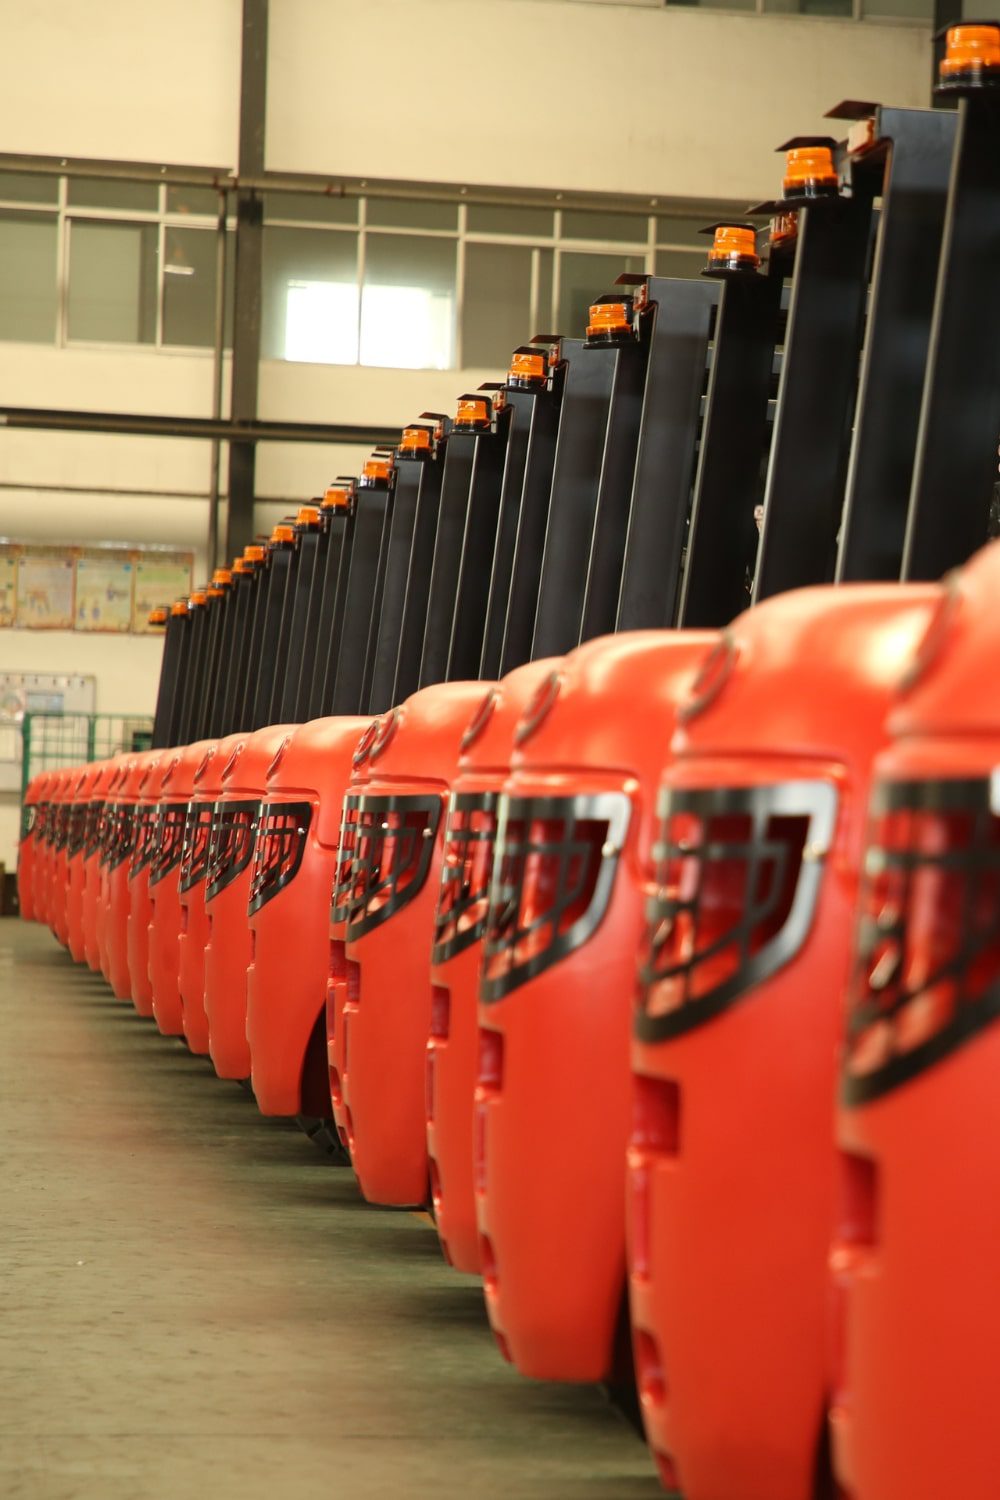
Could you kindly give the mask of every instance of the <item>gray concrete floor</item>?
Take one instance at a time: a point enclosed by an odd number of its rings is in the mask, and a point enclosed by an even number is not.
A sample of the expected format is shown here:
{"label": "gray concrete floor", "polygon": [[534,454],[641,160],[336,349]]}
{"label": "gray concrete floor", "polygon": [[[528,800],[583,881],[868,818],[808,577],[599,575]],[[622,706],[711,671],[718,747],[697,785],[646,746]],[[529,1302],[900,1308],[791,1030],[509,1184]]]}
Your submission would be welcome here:
{"label": "gray concrete floor", "polygon": [[596,1389],[536,1384],[518,1377],[494,1351],[477,1283],[443,1265],[432,1229],[416,1215],[374,1209],[362,1202],[349,1172],[331,1167],[294,1127],[260,1118],[251,1099],[111,996],[103,981],[74,964],[45,929],[9,919],[0,921],[0,1482],[1,1500],[139,1500],[203,1496],[218,1500],[365,1500],[369,1497],[524,1497],[529,1500],[651,1500],[661,1494],[645,1449]]}

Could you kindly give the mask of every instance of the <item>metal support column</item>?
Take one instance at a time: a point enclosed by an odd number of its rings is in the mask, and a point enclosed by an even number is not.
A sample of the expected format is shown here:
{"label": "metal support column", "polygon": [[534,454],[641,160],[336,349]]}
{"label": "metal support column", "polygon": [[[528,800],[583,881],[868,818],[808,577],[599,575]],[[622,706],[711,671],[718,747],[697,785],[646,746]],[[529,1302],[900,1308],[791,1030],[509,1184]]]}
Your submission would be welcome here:
{"label": "metal support column", "polygon": [[[259,194],[241,187],[236,194],[235,299],[231,391],[231,415],[236,422],[256,419],[260,352],[263,229],[263,200]],[[243,0],[239,148],[239,174],[262,174],[264,170],[264,134],[267,68],[268,0]],[[255,445],[234,440],[230,447],[226,555],[232,557],[253,541],[253,515],[255,491]]]}

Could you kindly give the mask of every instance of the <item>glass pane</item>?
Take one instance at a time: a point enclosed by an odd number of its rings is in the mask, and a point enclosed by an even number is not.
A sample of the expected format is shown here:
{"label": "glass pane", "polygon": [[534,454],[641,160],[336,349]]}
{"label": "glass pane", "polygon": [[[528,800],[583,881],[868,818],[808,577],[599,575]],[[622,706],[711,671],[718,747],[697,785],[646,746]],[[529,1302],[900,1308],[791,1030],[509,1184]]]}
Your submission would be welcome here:
{"label": "glass pane", "polygon": [[159,186],[155,183],[142,183],[105,179],[70,178],[68,184],[68,203],[72,206],[82,206],[156,212],[158,208]]}
{"label": "glass pane", "polygon": [[934,20],[934,0],[862,0],[862,8],[865,16],[882,18],[887,17],[913,19],[928,21]]}
{"label": "glass pane", "polygon": [[57,204],[58,200],[59,176],[47,174],[31,174],[12,172],[0,172],[0,199],[22,202]]}
{"label": "glass pane", "polygon": [[451,368],[454,362],[456,242],[411,236],[370,235],[366,239],[366,260],[361,312],[361,364],[397,368]]}
{"label": "glass pane", "polygon": [[69,338],[102,342],[151,343],[155,341],[157,290],[157,230],[155,225],[75,221],[71,221],[69,288]]}
{"label": "glass pane", "polygon": [[562,218],[562,233],[564,238],[598,241],[612,240],[641,245],[646,243],[648,235],[648,219],[639,215],[598,212],[564,211]]}
{"label": "glass pane", "polygon": [[380,199],[368,198],[367,203],[367,225],[377,227],[447,230],[457,230],[458,206],[454,203],[440,203],[418,200]]}
{"label": "glass pane", "polygon": [[826,16],[851,16],[853,12],[852,0],[764,0],[764,9],[770,13],[781,13]]}
{"label": "glass pane", "polygon": [[469,204],[467,211],[467,228],[469,232],[475,233],[529,236],[533,238],[551,238],[553,234],[553,214],[551,210],[540,208],[528,208]]}
{"label": "glass pane", "polygon": [[54,342],[56,328],[56,299],[57,221],[55,216],[1,212],[0,217],[0,339],[16,341]]}
{"label": "glass pane", "polygon": [[314,229],[264,227],[261,354],[263,358],[335,364],[353,364],[358,358],[358,306],[357,235]]}
{"label": "glass pane", "polygon": [[724,10],[754,10],[756,6],[756,0],[666,0],[667,5],[698,5],[703,8],[708,8]]}
{"label": "glass pane", "polygon": [[[692,216],[660,215],[656,217],[656,244],[692,246],[704,250],[708,243],[708,238],[699,232],[708,225],[724,217],[724,212],[709,207]],[[736,216],[742,220],[742,213]]]}
{"label": "glass pane", "polygon": [[667,277],[683,277],[687,278],[699,276],[707,262],[706,257],[710,242],[706,237],[701,248],[696,251],[670,250],[657,250],[655,257],[655,270],[657,275]]}
{"label": "glass pane", "polygon": [[462,361],[465,366],[495,366],[505,371],[513,349],[528,339],[536,330],[530,328],[532,250],[527,247],[469,244],[466,248],[462,322]]}
{"label": "glass pane", "polygon": [[265,194],[265,219],[270,220],[290,220],[349,225],[358,223],[359,200],[355,198],[343,198],[311,193],[272,193]]}
{"label": "glass pane", "polygon": [[587,322],[589,307],[600,296],[614,290],[616,278],[624,272],[644,272],[646,260],[641,256],[626,257],[619,254],[608,254],[567,252],[560,255],[559,332],[569,336],[582,337]]}
{"label": "glass pane", "polygon": [[167,186],[166,204],[167,212],[171,214],[187,214],[217,218],[219,210],[220,193],[212,188],[183,185]]}
{"label": "glass pane", "polygon": [[[163,343],[172,345],[213,347],[215,338],[217,234],[209,229],[174,228],[168,225],[165,232]],[[227,235],[227,252],[231,253],[231,235]]]}

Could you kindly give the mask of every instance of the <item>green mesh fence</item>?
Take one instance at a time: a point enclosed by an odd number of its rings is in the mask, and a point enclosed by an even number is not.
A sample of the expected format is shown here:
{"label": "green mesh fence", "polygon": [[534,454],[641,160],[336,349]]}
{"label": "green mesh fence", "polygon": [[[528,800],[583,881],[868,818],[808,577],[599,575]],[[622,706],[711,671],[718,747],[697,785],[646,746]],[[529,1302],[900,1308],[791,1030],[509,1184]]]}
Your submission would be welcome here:
{"label": "green mesh fence", "polygon": [[33,712],[24,714],[22,725],[22,800],[29,781],[42,771],[110,757],[123,752],[140,751],[151,747],[153,717],[145,715],[67,714]]}

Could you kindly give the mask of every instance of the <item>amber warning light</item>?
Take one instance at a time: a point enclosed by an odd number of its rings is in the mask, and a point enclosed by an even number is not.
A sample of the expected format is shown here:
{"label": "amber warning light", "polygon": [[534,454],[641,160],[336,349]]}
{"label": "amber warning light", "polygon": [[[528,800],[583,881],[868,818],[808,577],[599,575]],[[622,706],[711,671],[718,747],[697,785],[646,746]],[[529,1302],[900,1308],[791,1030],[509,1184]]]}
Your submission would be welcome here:
{"label": "amber warning light", "polygon": [[587,339],[615,339],[630,332],[631,324],[629,303],[619,300],[602,301],[590,306],[586,335]]}
{"label": "amber warning light", "polygon": [[489,427],[491,422],[490,403],[487,398],[476,396],[464,396],[459,401],[454,424],[457,430],[481,430]]}
{"label": "amber warning light", "polygon": [[351,489],[345,486],[330,486],[325,492],[322,502],[323,507],[329,509],[348,509],[351,503],[352,495]]}
{"label": "amber warning light", "polygon": [[399,452],[404,455],[411,456],[429,455],[431,451],[433,433],[432,428],[414,425],[403,429],[399,446]]}
{"label": "amber warning light", "polygon": [[308,505],[299,508],[296,518],[296,525],[301,526],[309,526],[318,524],[320,519],[319,509],[314,506]]}
{"label": "amber warning light", "polygon": [[294,543],[294,531],[291,525],[279,524],[273,528],[271,535],[271,543],[277,545]]}
{"label": "amber warning light", "polygon": [[162,626],[166,624],[167,620],[167,610],[163,607],[156,607],[149,613],[147,623],[151,626]]}
{"label": "amber warning light", "polygon": [[256,544],[251,544],[245,547],[243,554],[244,561],[248,563],[263,563],[265,556],[265,550],[263,546]]}
{"label": "amber warning light", "polygon": [[777,150],[786,152],[785,173],[781,184],[785,199],[822,197],[836,195],[839,190],[839,180],[833,152],[836,143],[829,137],[799,137],[787,142]]}
{"label": "amber warning light", "polygon": [[952,26],[945,31],[946,45],[945,55],[939,66],[939,85],[942,90],[982,87],[1000,82],[1000,24],[979,23]]}
{"label": "amber warning light", "polygon": [[367,485],[388,484],[392,468],[392,460],[389,456],[373,455],[364,465],[361,477],[361,483]]}
{"label": "amber warning light", "polygon": [[710,274],[725,272],[756,272],[760,265],[760,258],[756,246],[756,231],[753,225],[744,223],[718,223],[707,228],[704,233],[713,235],[713,241],[708,253],[706,272]]}
{"label": "amber warning light", "polygon": [[548,371],[548,363],[546,354],[538,349],[523,345],[514,351],[508,371],[508,384],[514,389],[528,389],[537,388],[546,382]]}

